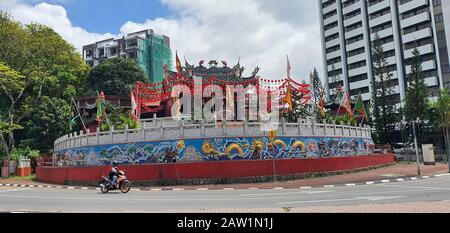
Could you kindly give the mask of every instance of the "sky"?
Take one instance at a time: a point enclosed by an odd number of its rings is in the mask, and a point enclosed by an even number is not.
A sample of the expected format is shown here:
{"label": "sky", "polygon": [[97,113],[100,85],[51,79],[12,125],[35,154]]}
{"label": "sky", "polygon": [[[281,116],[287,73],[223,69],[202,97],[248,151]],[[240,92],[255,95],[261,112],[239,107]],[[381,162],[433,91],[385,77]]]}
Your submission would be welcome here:
{"label": "sky", "polygon": [[316,0],[124,0],[0,0],[0,10],[8,11],[14,19],[25,24],[33,22],[44,24],[52,28],[77,49],[81,51],[82,46],[97,41],[144,29],[153,29],[155,33],[170,36],[174,57],[176,50],[181,60],[185,57],[190,64],[197,64],[201,60],[223,60],[234,66],[240,57],[240,64],[245,67],[244,76],[249,75],[258,65],[260,69],[259,74],[264,79],[280,79],[286,77],[287,54],[292,68],[291,75],[295,80],[309,80],[309,74],[315,66],[321,75],[323,73],[318,4]]}

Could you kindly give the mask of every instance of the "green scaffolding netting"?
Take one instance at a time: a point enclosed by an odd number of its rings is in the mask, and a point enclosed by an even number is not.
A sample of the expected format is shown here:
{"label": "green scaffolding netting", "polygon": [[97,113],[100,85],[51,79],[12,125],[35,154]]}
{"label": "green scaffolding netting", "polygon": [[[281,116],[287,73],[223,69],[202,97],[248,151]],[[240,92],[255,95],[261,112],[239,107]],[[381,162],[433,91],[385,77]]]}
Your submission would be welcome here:
{"label": "green scaffolding netting", "polygon": [[139,44],[139,51],[138,62],[144,71],[150,82],[156,83],[163,81],[163,67],[166,63],[171,70],[172,68],[172,53],[170,48],[166,45],[163,37],[158,35],[152,35],[150,40],[141,38],[141,42]]}

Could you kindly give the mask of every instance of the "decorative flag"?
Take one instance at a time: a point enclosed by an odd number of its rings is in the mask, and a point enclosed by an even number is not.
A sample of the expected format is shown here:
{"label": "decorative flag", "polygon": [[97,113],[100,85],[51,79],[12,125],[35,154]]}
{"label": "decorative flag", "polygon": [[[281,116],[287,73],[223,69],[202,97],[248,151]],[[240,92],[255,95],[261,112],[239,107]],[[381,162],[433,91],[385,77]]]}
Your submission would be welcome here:
{"label": "decorative flag", "polygon": [[325,102],[323,94],[323,92],[321,92],[320,99],[319,98],[318,108],[319,112],[322,117],[325,117]]}
{"label": "decorative flag", "polygon": [[134,94],[133,93],[132,89],[130,89],[130,93],[131,107],[131,115],[133,119],[137,122],[138,122],[137,117],[137,106]]}
{"label": "decorative flag", "polygon": [[80,117],[80,115],[73,116],[75,115],[72,111],[72,117],[70,121],[69,122],[69,127],[70,131],[72,131],[74,126],[76,125],[78,117]]}
{"label": "decorative flag", "polygon": [[350,99],[348,93],[349,92],[345,92],[342,96],[342,97],[338,111],[338,115],[340,109],[344,109],[350,116],[352,116],[352,112]]}
{"label": "decorative flag", "polygon": [[354,107],[354,112],[353,114],[359,118],[364,119],[367,121],[368,119],[367,113],[363,101],[361,94],[359,94],[358,97],[357,101]]}
{"label": "decorative flag", "polygon": [[287,88],[286,94],[284,100],[285,103],[288,104],[289,111],[291,111],[292,113],[293,109],[292,101],[291,88],[290,83],[288,83]]}
{"label": "decorative flag", "polygon": [[179,77],[181,74],[181,63],[179,58],[177,54],[177,50],[176,53],[176,69]]}
{"label": "decorative flag", "polygon": [[99,93],[97,100],[97,112],[96,116],[98,123],[101,123],[102,119],[105,109],[104,105],[105,97],[104,93],[102,92]]}
{"label": "decorative flag", "polygon": [[234,101],[235,101],[234,97],[234,93],[231,89],[231,85],[227,85],[226,88],[226,101],[227,109],[232,111],[233,113],[234,111]]}

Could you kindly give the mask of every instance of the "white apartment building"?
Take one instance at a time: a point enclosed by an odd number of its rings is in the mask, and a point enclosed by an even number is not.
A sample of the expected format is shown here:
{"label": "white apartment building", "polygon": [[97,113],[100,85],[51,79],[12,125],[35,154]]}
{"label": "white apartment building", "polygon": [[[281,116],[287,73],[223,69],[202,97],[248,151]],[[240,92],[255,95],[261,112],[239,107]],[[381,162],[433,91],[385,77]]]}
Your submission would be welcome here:
{"label": "white apartment building", "polygon": [[[377,33],[382,42],[392,76],[390,85],[394,87],[395,93],[392,97],[399,106],[405,97],[408,76],[410,69],[413,48],[417,47],[421,53],[424,76],[432,98],[438,95],[440,89],[446,86],[450,88],[450,67],[449,63],[450,27],[450,0],[318,0],[320,13],[323,55],[324,75],[328,97],[333,97],[340,83],[353,97],[361,93],[364,101],[370,101],[372,94],[372,88],[371,83],[373,79],[371,44]],[[339,79],[332,79],[333,73],[338,75]]]}

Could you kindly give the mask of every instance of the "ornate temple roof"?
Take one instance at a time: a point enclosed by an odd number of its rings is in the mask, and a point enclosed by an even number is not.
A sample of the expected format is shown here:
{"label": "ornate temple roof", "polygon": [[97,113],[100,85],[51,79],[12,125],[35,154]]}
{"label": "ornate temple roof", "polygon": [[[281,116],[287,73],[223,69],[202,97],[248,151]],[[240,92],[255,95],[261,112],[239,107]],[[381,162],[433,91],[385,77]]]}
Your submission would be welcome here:
{"label": "ornate temple roof", "polygon": [[195,77],[202,77],[203,82],[208,82],[211,78],[215,78],[217,80],[225,82],[236,82],[249,81],[256,78],[256,76],[260,68],[257,66],[249,77],[242,77],[243,71],[246,69],[240,65],[239,61],[235,66],[231,67],[228,66],[227,62],[221,60],[221,65],[215,60],[209,61],[207,65],[203,64],[206,62],[203,60],[199,62],[198,66],[192,65],[185,61],[185,65],[182,69],[182,75],[189,78]]}

